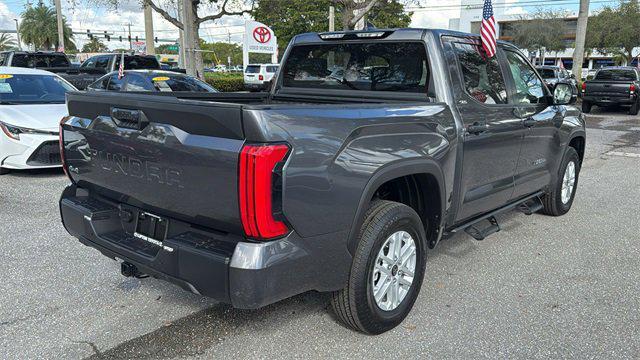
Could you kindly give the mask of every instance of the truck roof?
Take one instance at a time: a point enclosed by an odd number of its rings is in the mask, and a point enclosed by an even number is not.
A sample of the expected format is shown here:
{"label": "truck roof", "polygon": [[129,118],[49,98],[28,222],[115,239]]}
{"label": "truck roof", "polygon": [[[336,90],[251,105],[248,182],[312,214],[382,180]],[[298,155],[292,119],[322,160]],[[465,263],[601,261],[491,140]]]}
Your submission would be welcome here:
{"label": "truck roof", "polygon": [[[476,38],[480,38],[480,34],[475,34],[449,30],[445,29],[415,28],[393,28],[391,29],[378,29],[360,30],[340,31],[316,33],[305,33],[297,35],[293,38],[292,43],[296,45],[307,43],[315,43],[323,41],[329,41],[333,40],[338,41],[347,38],[354,39],[360,34],[372,34],[381,33],[380,37],[372,36],[362,37],[362,39],[370,39],[381,38],[393,40],[421,40],[426,32],[432,32],[436,37],[450,36]],[[508,42],[501,40],[496,40],[499,44],[511,46],[516,46]],[[331,38],[331,36],[338,36],[344,34],[342,38]]]}

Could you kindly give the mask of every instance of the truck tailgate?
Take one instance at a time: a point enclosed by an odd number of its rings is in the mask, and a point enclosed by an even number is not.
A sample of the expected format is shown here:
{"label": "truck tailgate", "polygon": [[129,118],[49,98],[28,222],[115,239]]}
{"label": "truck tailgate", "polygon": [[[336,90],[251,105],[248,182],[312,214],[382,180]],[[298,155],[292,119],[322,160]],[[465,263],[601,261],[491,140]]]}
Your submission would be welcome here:
{"label": "truck tailgate", "polygon": [[629,93],[631,82],[625,82],[605,81],[591,80],[586,83],[586,94],[590,96],[629,96]]}
{"label": "truck tailgate", "polygon": [[159,215],[171,217],[217,230],[234,233],[241,233],[238,202],[237,175],[238,157],[244,142],[240,105],[209,102],[196,102],[161,96],[117,93],[90,94],[74,93],[68,96],[69,117],[62,126],[65,161],[70,177],[79,186],[118,203],[125,203]]}

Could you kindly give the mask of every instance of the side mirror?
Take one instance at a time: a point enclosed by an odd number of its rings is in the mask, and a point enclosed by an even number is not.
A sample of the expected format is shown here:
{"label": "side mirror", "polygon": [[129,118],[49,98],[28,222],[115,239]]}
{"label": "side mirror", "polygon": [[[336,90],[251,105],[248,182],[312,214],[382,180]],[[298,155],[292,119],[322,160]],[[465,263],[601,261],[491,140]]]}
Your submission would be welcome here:
{"label": "side mirror", "polygon": [[574,93],[574,87],[573,85],[562,82],[557,83],[554,89],[553,100],[553,105],[567,105],[575,103],[577,99],[577,93]]}

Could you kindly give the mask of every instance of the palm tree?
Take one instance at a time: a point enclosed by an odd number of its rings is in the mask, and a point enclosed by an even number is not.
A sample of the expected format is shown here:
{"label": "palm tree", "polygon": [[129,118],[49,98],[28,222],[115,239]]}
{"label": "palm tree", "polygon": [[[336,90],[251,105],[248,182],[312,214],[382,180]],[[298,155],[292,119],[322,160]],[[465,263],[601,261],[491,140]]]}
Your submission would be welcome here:
{"label": "palm tree", "polygon": [[[21,15],[22,19],[20,26],[20,34],[23,42],[27,44],[32,45],[38,50],[49,50],[58,48],[58,39],[56,13],[53,9],[46,6],[41,3],[40,5],[26,9]],[[65,47],[76,48],[71,40],[73,32],[63,17],[63,32]]]}
{"label": "palm tree", "polygon": [[3,51],[13,49],[17,44],[17,42],[11,37],[6,33],[2,33],[1,35],[0,33],[0,51]]}

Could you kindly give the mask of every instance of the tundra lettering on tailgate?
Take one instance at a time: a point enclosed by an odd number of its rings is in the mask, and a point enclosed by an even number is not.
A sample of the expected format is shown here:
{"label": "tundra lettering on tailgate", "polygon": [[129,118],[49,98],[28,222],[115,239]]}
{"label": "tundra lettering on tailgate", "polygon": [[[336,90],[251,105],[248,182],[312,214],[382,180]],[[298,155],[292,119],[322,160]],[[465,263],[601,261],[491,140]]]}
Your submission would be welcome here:
{"label": "tundra lettering on tailgate", "polygon": [[107,151],[91,149],[89,151],[91,157],[93,166],[99,166],[101,169],[126,176],[142,179],[153,182],[170,186],[174,186],[178,188],[184,188],[181,182],[182,171],[164,166],[157,163],[136,158],[122,154],[115,153],[111,153]]}

